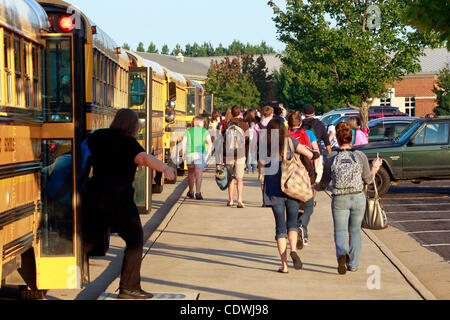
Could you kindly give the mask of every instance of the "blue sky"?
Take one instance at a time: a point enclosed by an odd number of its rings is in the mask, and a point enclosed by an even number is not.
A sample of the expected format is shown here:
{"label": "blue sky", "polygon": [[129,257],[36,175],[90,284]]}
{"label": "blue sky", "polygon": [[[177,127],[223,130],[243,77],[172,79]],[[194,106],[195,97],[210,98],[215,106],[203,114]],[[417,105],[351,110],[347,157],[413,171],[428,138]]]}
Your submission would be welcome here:
{"label": "blue sky", "polygon": [[[213,0],[129,0],[125,1],[109,0],[66,0],[80,9],[120,45],[126,42],[130,44],[131,48],[135,49],[140,41],[144,42],[146,49],[152,40],[159,50],[166,43],[172,51],[178,42],[184,50],[186,44],[209,42],[216,48],[221,42],[225,48],[235,39],[244,43],[259,44],[263,41],[280,53],[285,47],[277,38],[275,23],[272,21],[273,11],[267,4],[268,0],[229,0],[225,1]],[[277,5],[284,9],[285,0],[275,0]]]}

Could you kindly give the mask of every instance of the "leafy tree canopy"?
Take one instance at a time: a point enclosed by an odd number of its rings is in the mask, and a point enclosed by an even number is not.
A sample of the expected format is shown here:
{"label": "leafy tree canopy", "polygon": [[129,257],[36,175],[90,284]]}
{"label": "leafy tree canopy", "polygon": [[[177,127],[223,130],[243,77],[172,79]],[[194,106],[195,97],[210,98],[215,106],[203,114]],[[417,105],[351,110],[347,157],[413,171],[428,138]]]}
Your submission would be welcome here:
{"label": "leafy tree canopy", "polygon": [[437,33],[442,41],[447,42],[447,47],[450,51],[450,1],[446,0],[413,0],[411,4],[406,9],[406,18],[409,23],[422,30],[427,31],[433,31]]}
{"label": "leafy tree canopy", "polygon": [[258,107],[267,103],[267,98],[268,90],[267,83],[270,78],[266,64],[262,56],[255,60],[253,55],[246,55],[240,56],[239,54],[234,58],[226,57],[220,61],[212,61],[211,65],[205,85],[206,91],[214,95],[217,106],[224,110],[235,105],[239,105],[243,107],[254,108]]}
{"label": "leafy tree canopy", "polygon": [[438,106],[434,111],[436,115],[441,116],[446,115],[450,115],[450,68],[448,64],[445,69],[441,71],[438,81],[437,85],[434,91],[436,93]]}
{"label": "leafy tree canopy", "polygon": [[[276,75],[276,79],[286,81],[279,84],[280,92],[286,94],[285,99],[297,104],[306,101],[323,106],[324,110],[331,107],[331,101],[336,107],[344,105],[360,111],[363,127],[368,125],[368,111],[375,98],[381,96],[387,91],[386,84],[392,84],[406,75],[420,71],[419,59],[427,46],[439,44],[432,35],[413,29],[406,23],[402,21],[402,16],[409,1],[405,0],[365,1],[335,0],[312,0],[303,2],[298,0],[286,0],[286,10],[282,11],[272,1],[268,3],[273,9],[279,39],[286,44],[286,51],[283,58],[284,68]],[[303,87],[295,90],[294,85],[299,85]]]}

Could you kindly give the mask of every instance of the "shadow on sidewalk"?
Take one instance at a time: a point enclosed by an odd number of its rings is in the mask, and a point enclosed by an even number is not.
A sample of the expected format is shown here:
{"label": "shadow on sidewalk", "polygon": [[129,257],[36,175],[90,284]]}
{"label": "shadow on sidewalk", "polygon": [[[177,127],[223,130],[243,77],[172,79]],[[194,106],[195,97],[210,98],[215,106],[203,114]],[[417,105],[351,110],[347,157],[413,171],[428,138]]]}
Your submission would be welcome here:
{"label": "shadow on sidewalk", "polygon": [[[261,254],[241,251],[224,250],[203,248],[185,247],[169,245],[161,243],[157,243],[159,244],[152,249],[151,254],[161,256],[189,261],[195,261],[212,264],[221,265],[238,268],[264,271],[274,273],[280,265],[280,260],[276,253],[276,248],[274,245],[274,255]],[[243,260],[243,264],[226,262],[213,258],[217,256],[219,257]],[[248,266],[244,264],[249,262],[272,266],[274,267],[270,269]],[[330,274],[337,274],[335,273],[308,268],[303,268],[302,271]],[[336,267],[326,266],[304,263],[305,266],[313,266],[331,269],[336,269]],[[194,253],[207,255],[207,258],[193,256]],[[291,261],[289,261],[290,267],[291,269],[293,266]],[[175,253],[170,251],[175,251]]]}
{"label": "shadow on sidewalk", "polygon": [[221,240],[228,241],[233,241],[238,242],[249,245],[260,246],[265,246],[272,247],[276,248],[276,244],[275,241],[271,241],[259,240],[242,238],[230,237],[214,235],[202,234],[189,233],[173,231],[168,230],[164,230],[164,233],[170,234],[175,234],[188,236],[203,237]]}
{"label": "shadow on sidewalk", "polygon": [[228,296],[246,300],[273,300],[273,298],[260,296],[251,295],[234,291],[216,289],[216,288],[205,287],[186,284],[175,282],[161,280],[157,279],[142,277],[141,281],[155,284],[169,286],[177,288],[180,288],[192,290],[196,292],[202,291],[220,295],[226,295]]}

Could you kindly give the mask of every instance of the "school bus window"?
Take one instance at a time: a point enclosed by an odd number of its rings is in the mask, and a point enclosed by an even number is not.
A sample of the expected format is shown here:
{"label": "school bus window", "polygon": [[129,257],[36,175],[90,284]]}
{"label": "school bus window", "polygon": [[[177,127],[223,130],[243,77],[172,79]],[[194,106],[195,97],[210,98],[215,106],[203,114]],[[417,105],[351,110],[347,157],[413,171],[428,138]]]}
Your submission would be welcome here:
{"label": "school bus window", "polygon": [[42,169],[41,176],[43,189],[42,198],[42,215],[40,227],[41,245],[42,256],[46,257],[57,256],[72,256],[74,252],[73,245],[74,226],[73,194],[73,148],[71,140],[44,140],[42,145],[44,170]]}
{"label": "school bus window", "polygon": [[48,39],[46,44],[45,53],[43,60],[43,69],[45,72],[43,82],[43,105],[45,118],[47,122],[72,122],[73,113],[72,106],[72,60],[71,43],[69,39],[59,38],[61,39]]}
{"label": "school bus window", "polygon": [[7,92],[6,93],[6,100],[7,105],[11,106],[13,103],[12,99],[13,81],[11,66],[11,37],[9,34],[5,33],[4,38],[4,63],[5,67],[6,83]]}
{"label": "school bus window", "polygon": [[31,106],[31,83],[30,66],[28,62],[29,56],[28,50],[29,46],[28,42],[23,41],[22,43],[23,61],[23,70],[25,82],[25,97],[26,107],[30,108]]}
{"label": "school bus window", "polygon": [[34,108],[39,109],[39,79],[39,50],[36,46],[32,46],[32,53],[33,73],[33,100],[32,102],[34,106]]}
{"label": "school bus window", "polygon": [[16,38],[14,38],[14,58],[15,62],[14,66],[16,78],[15,84],[16,92],[16,105],[18,106],[22,106],[22,94],[23,90],[21,89],[23,88],[22,81],[22,68],[21,64],[22,60],[21,58],[22,54],[20,43],[20,39]]}

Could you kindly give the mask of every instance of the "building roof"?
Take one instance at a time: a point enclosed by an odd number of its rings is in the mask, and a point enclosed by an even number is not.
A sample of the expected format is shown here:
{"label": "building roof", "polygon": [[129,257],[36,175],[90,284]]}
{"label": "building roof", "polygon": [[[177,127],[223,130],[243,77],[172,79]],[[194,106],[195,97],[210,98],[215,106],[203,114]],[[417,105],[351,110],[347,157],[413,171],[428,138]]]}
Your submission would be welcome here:
{"label": "building roof", "polygon": [[209,70],[209,66],[210,65],[206,66],[198,62],[194,59],[190,57],[183,57],[183,59],[179,59],[177,56],[157,54],[153,53],[135,52],[138,55],[145,59],[153,61],[174,72],[180,73],[185,77],[191,80],[203,81],[207,78],[207,74]]}
{"label": "building roof", "polygon": [[450,56],[449,51],[445,48],[440,48],[438,49],[426,49],[424,56],[420,58],[420,63],[422,67],[422,71],[418,74],[439,74],[441,70],[443,70],[446,66],[446,65],[450,63]]}
{"label": "building roof", "polygon": [[[207,78],[207,74],[211,63],[211,61],[221,61],[225,58],[224,56],[214,57],[197,57],[193,58],[189,57],[183,57],[184,62],[180,62],[180,59],[175,56],[139,52],[135,53],[145,58],[157,62],[168,69],[179,73],[192,80],[203,81]],[[450,56],[449,51],[445,48],[438,49],[426,49],[425,54],[420,60],[422,71],[415,75],[410,76],[433,75],[438,74],[450,61]],[[263,56],[270,74],[280,69],[282,65],[281,56],[278,54],[268,54]],[[237,56],[231,56],[228,58],[232,59]],[[259,56],[256,54],[255,58]]]}

